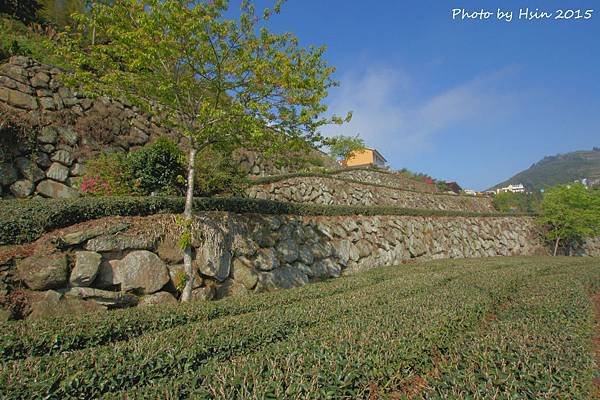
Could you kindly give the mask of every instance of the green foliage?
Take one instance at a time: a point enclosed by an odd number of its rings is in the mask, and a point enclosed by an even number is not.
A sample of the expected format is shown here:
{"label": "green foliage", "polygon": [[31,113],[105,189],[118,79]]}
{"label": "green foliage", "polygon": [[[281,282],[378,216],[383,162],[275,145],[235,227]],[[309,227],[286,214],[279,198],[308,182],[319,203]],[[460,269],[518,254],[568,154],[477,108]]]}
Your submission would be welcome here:
{"label": "green foliage", "polygon": [[[243,1],[238,20],[228,19],[228,1],[157,0],[123,0],[110,5],[98,3],[88,13],[77,16],[78,25],[72,35],[64,35],[64,57],[73,64],[74,74],[64,78],[86,92],[123,97],[149,111],[155,111],[159,104],[163,111],[158,116],[190,138],[192,148],[201,149],[217,144],[240,145],[246,142],[271,144],[261,139],[269,136],[267,131],[272,130],[290,139],[319,141],[318,129],[325,124],[344,122],[340,117],[321,117],[327,108],[323,103],[328,89],[338,84],[330,77],[335,70],[324,61],[324,48],[302,48],[291,33],[276,34],[269,31],[263,22],[280,11],[280,3],[261,16],[250,1]],[[90,26],[94,26],[100,39],[92,46],[85,37]]]}
{"label": "green foliage", "polygon": [[[120,152],[104,153],[86,162],[86,171],[81,189],[88,194],[97,195],[148,195],[154,193],[165,195],[174,195],[182,193],[182,180],[185,173],[183,154],[173,142],[165,138],[161,138],[152,144],[127,154]],[[91,182],[101,182],[93,186]]]}
{"label": "green foliage", "polygon": [[180,270],[175,274],[174,281],[175,288],[179,293],[183,292],[188,280],[188,276],[185,272]]}
{"label": "green foliage", "polygon": [[112,195],[116,196],[131,195],[135,192],[129,167],[127,154],[120,152],[114,152],[112,153],[102,153],[96,158],[88,160],[85,164],[85,168],[86,172],[80,189],[87,194],[101,196]]}
{"label": "green foliage", "polygon": [[195,165],[196,171],[195,194],[201,196],[226,195],[234,195],[241,196],[248,185],[247,175],[240,168],[231,156],[231,152],[217,147],[206,148],[198,155]]}
{"label": "green foliage", "polygon": [[61,67],[65,65],[63,58],[59,56],[54,42],[51,38],[51,32],[46,32],[42,30],[41,32],[35,31],[32,27],[28,27],[19,21],[0,15],[0,63],[13,56],[18,55],[31,57],[39,62]]}
{"label": "green foliage", "polygon": [[560,185],[547,190],[544,194],[541,206],[542,213],[539,218],[540,223],[547,227],[546,238],[550,241],[554,241],[558,244],[561,240],[570,248],[586,237],[600,235],[600,191],[587,189],[583,184],[575,184],[571,185]]}
{"label": "green foliage", "polygon": [[337,159],[347,159],[352,156],[356,152],[362,150],[365,148],[364,140],[357,135],[355,137],[351,137],[342,135],[337,136],[326,139],[325,143],[329,148],[329,154],[333,157]]}
{"label": "green foliage", "polygon": [[[122,216],[149,215],[159,213],[179,213],[183,211],[185,199],[180,197],[121,197],[86,197],[70,200],[58,200],[49,199],[24,201],[12,200],[3,200],[0,210],[0,245],[31,242],[47,231],[106,216]],[[342,216],[351,215],[395,215],[418,216],[461,216],[494,217],[507,215],[500,213],[477,213],[454,211],[415,209],[409,209],[392,206],[324,206],[305,203],[288,203],[265,200],[238,198],[195,198],[193,204],[194,211],[225,211],[244,214],[248,213],[286,215]]]}
{"label": "green foliage", "polygon": [[149,194],[153,192],[168,195],[172,195],[182,193],[181,184],[181,180],[185,173],[184,163],[185,159],[183,154],[176,144],[168,139],[160,137],[157,141],[134,152],[130,152],[127,156],[127,166],[132,179],[134,180],[136,189],[142,194]]}
{"label": "green foliage", "polygon": [[484,398],[492,392],[504,398],[592,398],[595,366],[591,347],[595,326],[589,292],[599,289],[600,271],[593,261],[584,259],[508,258],[484,260],[450,260],[377,269],[361,274],[295,289],[209,303],[205,302],[131,309],[71,318],[6,324],[0,332],[0,346],[4,362],[0,375],[5,399],[52,398],[307,398],[369,398],[408,397],[417,377],[427,377],[427,385],[420,394],[427,398]]}
{"label": "green foliage", "polygon": [[539,213],[541,205],[542,195],[540,192],[526,193],[521,193],[503,192],[495,195],[493,199],[494,206],[498,211],[502,212]]}
{"label": "green foliage", "polygon": [[29,23],[39,21],[39,17],[38,13],[42,7],[39,1],[35,0],[0,0],[0,14],[5,14],[22,22]]}
{"label": "green foliage", "polygon": [[83,0],[40,0],[39,3],[43,6],[39,14],[44,20],[47,23],[62,31],[67,27],[73,25],[74,21],[72,17],[73,14],[82,14],[86,12],[86,5],[87,1]]}

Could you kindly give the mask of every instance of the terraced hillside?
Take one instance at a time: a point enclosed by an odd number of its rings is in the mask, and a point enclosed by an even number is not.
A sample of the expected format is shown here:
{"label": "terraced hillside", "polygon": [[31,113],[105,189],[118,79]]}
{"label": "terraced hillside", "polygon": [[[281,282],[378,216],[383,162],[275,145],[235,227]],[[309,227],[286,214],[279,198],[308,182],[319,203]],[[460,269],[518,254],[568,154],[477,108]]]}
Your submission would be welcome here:
{"label": "terraced hillside", "polygon": [[411,208],[473,212],[490,212],[495,210],[491,197],[485,196],[455,195],[435,192],[435,187],[399,174],[384,171],[361,169],[349,169],[326,173],[300,173],[266,177],[255,180],[247,190],[247,196],[251,198],[300,203],[309,203],[323,205],[360,205],[364,206],[383,205]]}
{"label": "terraced hillside", "polygon": [[595,370],[592,343],[595,328],[592,295],[600,290],[600,265],[591,258],[497,258],[429,262],[376,270],[300,288],[214,302],[117,311],[112,313],[25,323],[8,323],[1,327],[0,350],[3,361],[0,371],[0,391],[3,399],[126,398],[220,398],[288,398],[292,399],[359,398],[531,398],[592,399]]}

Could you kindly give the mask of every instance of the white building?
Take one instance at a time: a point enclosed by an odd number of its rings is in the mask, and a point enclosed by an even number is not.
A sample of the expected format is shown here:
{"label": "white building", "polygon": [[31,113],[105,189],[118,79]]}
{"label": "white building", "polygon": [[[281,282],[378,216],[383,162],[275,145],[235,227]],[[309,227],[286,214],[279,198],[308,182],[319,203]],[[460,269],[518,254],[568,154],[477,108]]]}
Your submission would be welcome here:
{"label": "white building", "polygon": [[522,184],[512,185],[514,184],[510,184],[506,187],[504,187],[496,190],[497,193],[507,192],[518,193],[525,193],[525,188]]}
{"label": "white building", "polygon": [[464,193],[468,195],[473,195],[473,196],[477,195],[477,192],[475,190],[469,189],[464,189]]}

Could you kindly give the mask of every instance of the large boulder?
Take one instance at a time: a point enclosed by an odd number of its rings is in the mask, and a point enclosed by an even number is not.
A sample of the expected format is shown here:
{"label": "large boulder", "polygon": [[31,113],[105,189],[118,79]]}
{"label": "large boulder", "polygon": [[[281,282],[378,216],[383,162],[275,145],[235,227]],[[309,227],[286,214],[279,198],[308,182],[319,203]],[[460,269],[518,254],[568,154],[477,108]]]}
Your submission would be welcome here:
{"label": "large boulder", "polygon": [[216,288],[215,297],[217,299],[221,299],[227,297],[232,297],[243,296],[248,294],[251,292],[245,286],[238,282],[232,279],[228,279]]}
{"label": "large boulder", "polygon": [[169,237],[161,240],[157,247],[157,253],[160,258],[167,263],[172,264],[180,264],[183,260],[183,251],[180,246],[178,242],[174,239]]}
{"label": "large boulder", "polygon": [[200,235],[204,238],[196,249],[196,258],[194,262],[201,273],[206,276],[214,278],[219,281],[224,281],[229,276],[231,264],[231,248],[229,239],[223,230],[218,225],[205,223],[202,229]]}
{"label": "large boulder", "polygon": [[158,291],[169,282],[169,275],[167,267],[161,259],[154,253],[144,250],[130,252],[124,259],[117,263],[118,276],[120,280],[122,291],[131,291],[142,294],[150,294]]}
{"label": "large boulder", "polygon": [[123,292],[118,292],[101,290],[88,287],[76,287],[65,292],[65,296],[75,298],[91,301],[110,308],[118,308],[131,307],[137,305],[139,299],[135,295]]}
{"label": "large boulder", "polygon": [[244,286],[246,289],[251,290],[255,288],[258,281],[258,274],[249,266],[250,262],[246,259],[241,257],[234,260],[232,266],[232,277],[234,281]]}
{"label": "large boulder", "polygon": [[67,234],[61,238],[63,242],[68,245],[75,245],[80,244],[90,239],[103,235],[111,235],[129,228],[130,224],[126,223],[118,223],[113,225],[103,226],[98,226],[77,231]]}
{"label": "large boulder", "polygon": [[61,182],[65,182],[69,176],[69,168],[58,162],[53,162],[52,164],[46,173],[46,176],[50,179]]}
{"label": "large boulder", "polygon": [[35,255],[27,258],[17,263],[17,277],[25,283],[28,288],[37,291],[60,288],[66,286],[68,275],[67,259],[65,254],[57,253],[50,253],[52,254]]}
{"label": "large boulder", "polygon": [[15,161],[16,166],[23,176],[28,180],[32,182],[37,182],[44,179],[45,175],[43,171],[38,167],[36,163],[28,158],[22,157],[18,157]]}
{"label": "large boulder", "polygon": [[[185,275],[185,266],[182,264],[175,265],[169,265],[167,266],[169,274],[170,280],[167,290],[174,292],[177,290],[178,280],[179,280],[178,276]],[[202,286],[204,282],[203,278],[201,277],[196,268],[193,268],[194,280],[192,288],[194,289],[198,288]]]}
{"label": "large boulder", "polygon": [[335,278],[339,277],[341,274],[341,265],[330,258],[328,258],[315,262],[311,268],[311,273],[308,275],[312,278],[318,279]]}
{"label": "large boulder", "polygon": [[287,265],[272,271],[259,273],[259,279],[256,288],[258,292],[280,289],[285,289],[302,286],[308,283],[308,276],[295,267]]}
{"label": "large boulder", "polygon": [[10,190],[16,198],[25,198],[31,195],[35,189],[35,185],[31,181],[27,180],[18,180],[10,186]]}
{"label": "large boulder", "polygon": [[162,304],[177,304],[176,298],[172,294],[162,291],[164,292],[159,292],[149,295],[143,297],[137,305],[141,307],[146,306],[152,306]]}
{"label": "large boulder", "polygon": [[30,300],[31,312],[27,318],[31,320],[46,319],[50,319],[63,316],[72,316],[88,314],[94,312],[101,312],[106,310],[107,307],[93,301],[88,301],[73,297],[63,297],[60,293],[50,290],[37,295],[30,296]]}
{"label": "large boulder", "polygon": [[211,300],[215,298],[215,288],[211,286],[206,286],[192,290],[192,300],[197,301],[207,301]]}
{"label": "large boulder", "polygon": [[284,262],[288,263],[292,263],[298,259],[299,255],[299,251],[298,246],[293,239],[287,239],[279,243],[277,247],[277,251]]}
{"label": "large boulder", "polygon": [[351,260],[355,261],[359,259],[359,255],[358,251],[354,245],[348,240],[341,240],[333,242],[333,245],[335,254],[338,258],[340,263],[344,266],[347,266],[349,261]]}
{"label": "large boulder", "polygon": [[89,251],[104,252],[120,252],[126,250],[152,250],[155,246],[156,238],[148,235],[132,235],[122,234],[118,235],[108,234],[102,236],[96,237],[88,241],[85,248]]}
{"label": "large boulder", "polygon": [[115,289],[117,285],[119,285],[121,281],[118,275],[118,271],[117,266],[120,261],[112,259],[114,260],[106,260],[102,262],[99,266],[98,271],[96,278],[93,283],[92,286],[102,289]]}
{"label": "large boulder", "polygon": [[255,260],[254,265],[257,270],[264,271],[270,271],[278,268],[280,264],[275,252],[272,248],[268,248],[264,249],[260,248],[258,252]]}
{"label": "large boulder", "polygon": [[87,251],[78,251],[75,255],[76,257],[75,264],[69,280],[71,285],[81,287],[90,286],[96,277],[101,263],[102,257],[99,253]]}
{"label": "large boulder", "polygon": [[2,163],[0,166],[0,186],[6,186],[10,185],[15,182],[18,178],[18,173],[16,169],[12,165],[8,163]]}
{"label": "large boulder", "polygon": [[64,184],[51,180],[47,179],[40,182],[37,186],[36,191],[43,196],[51,198],[67,199],[76,198],[80,195],[79,191],[68,186]]}

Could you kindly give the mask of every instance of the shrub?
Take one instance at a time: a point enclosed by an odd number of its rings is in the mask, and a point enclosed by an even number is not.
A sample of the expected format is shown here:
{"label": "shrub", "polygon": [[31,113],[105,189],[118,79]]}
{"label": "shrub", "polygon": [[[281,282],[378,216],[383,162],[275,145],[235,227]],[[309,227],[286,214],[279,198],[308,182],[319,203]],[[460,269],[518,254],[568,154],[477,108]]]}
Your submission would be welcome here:
{"label": "shrub", "polygon": [[137,151],[128,154],[127,159],[127,166],[133,180],[136,191],[142,194],[149,194],[153,192],[168,195],[173,195],[183,193],[182,182],[182,178],[186,175],[186,171],[184,167],[184,156],[175,143],[166,138],[160,138],[156,142]]}
{"label": "shrub", "polygon": [[213,148],[204,150],[198,157],[195,165],[196,171],[195,189],[195,194],[201,196],[211,196],[216,194],[241,195],[243,194],[248,185],[248,180],[246,175],[241,169],[239,164],[234,161],[231,155],[228,151]]}
{"label": "shrub", "polygon": [[159,139],[153,144],[127,154],[120,152],[104,153],[86,163],[86,173],[82,183],[81,190],[92,195],[114,196],[125,195],[148,195],[153,192],[164,195],[174,195],[183,193],[181,180],[185,172],[182,153],[173,142],[167,139]]}
{"label": "shrub", "polygon": [[104,153],[99,155],[98,158],[90,160],[86,162],[86,172],[80,189],[87,194],[104,196],[109,195],[131,195],[137,192],[133,182],[126,154],[118,152],[112,153]]}

